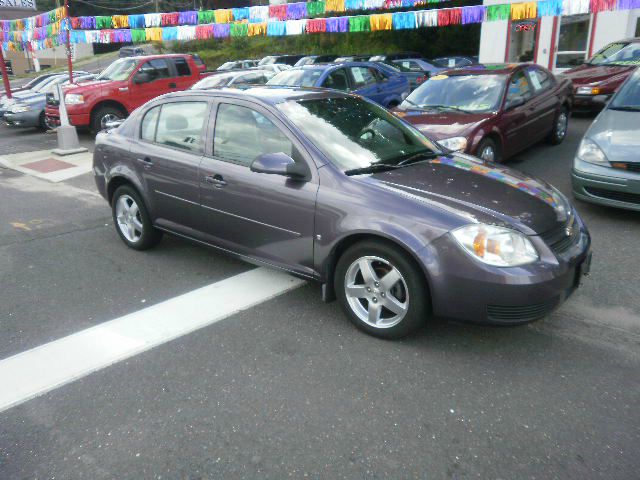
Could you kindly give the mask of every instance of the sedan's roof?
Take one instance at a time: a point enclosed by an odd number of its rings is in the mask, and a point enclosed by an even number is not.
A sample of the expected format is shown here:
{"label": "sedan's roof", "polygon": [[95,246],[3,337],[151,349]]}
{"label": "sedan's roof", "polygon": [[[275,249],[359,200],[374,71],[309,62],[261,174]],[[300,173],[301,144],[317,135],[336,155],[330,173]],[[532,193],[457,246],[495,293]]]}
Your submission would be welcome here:
{"label": "sedan's roof", "polygon": [[296,87],[266,86],[262,86],[251,87],[243,89],[237,89],[225,88],[214,90],[191,90],[180,92],[174,92],[164,95],[159,98],[176,98],[184,96],[200,95],[210,97],[221,97],[256,100],[262,103],[270,105],[275,105],[290,100],[313,99],[344,97],[350,96],[340,92],[310,87]]}
{"label": "sedan's roof", "polygon": [[493,64],[481,64],[471,65],[443,71],[442,74],[449,75],[473,75],[506,74],[510,74],[521,68],[525,64],[517,63],[497,63]]}

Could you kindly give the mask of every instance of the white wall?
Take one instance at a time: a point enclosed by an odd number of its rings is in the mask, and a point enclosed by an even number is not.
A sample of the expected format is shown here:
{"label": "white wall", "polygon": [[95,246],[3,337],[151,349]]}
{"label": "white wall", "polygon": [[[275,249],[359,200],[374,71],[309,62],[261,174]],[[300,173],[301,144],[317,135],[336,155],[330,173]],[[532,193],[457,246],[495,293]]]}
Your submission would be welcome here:
{"label": "white wall", "polygon": [[627,27],[629,20],[630,10],[621,10],[623,11],[599,12],[597,18],[594,38],[593,41],[593,54],[610,43],[630,36],[627,31]]}
{"label": "white wall", "polygon": [[538,27],[539,29],[539,33],[538,42],[536,63],[548,68],[551,51],[553,28],[553,21],[554,17],[541,17]]}
{"label": "white wall", "polygon": [[481,31],[479,55],[479,63],[501,63],[505,61],[505,56],[508,28],[508,20],[501,21],[485,22],[481,24]]}

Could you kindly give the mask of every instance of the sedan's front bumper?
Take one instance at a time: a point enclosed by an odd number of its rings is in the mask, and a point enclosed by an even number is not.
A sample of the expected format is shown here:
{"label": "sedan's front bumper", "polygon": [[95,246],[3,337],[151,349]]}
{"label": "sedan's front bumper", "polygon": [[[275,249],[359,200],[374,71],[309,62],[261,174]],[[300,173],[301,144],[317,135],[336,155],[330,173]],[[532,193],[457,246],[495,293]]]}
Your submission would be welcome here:
{"label": "sedan's front bumper", "polygon": [[607,206],[640,211],[640,174],[606,167],[587,165],[588,172],[574,168],[572,172],[572,184],[574,197],[583,201]]}
{"label": "sedan's front bumper", "polygon": [[572,107],[573,111],[582,112],[587,112],[598,111],[602,109],[606,104],[611,96],[610,94],[590,95],[581,95],[575,94],[573,103]]}
{"label": "sedan's front bumper", "polygon": [[575,228],[579,229],[576,233],[572,245],[560,254],[554,252],[541,237],[530,237],[540,254],[540,260],[534,264],[518,267],[503,268],[486,265],[474,259],[462,249],[448,233],[424,249],[420,255],[428,272],[433,311],[435,316],[473,322],[507,325],[522,324],[543,318],[565,301],[580,284],[582,277],[589,272],[591,260],[590,246],[591,242],[589,234],[581,220],[576,218]]}
{"label": "sedan's front bumper", "polygon": [[14,113],[7,112],[4,116],[4,120],[8,125],[18,127],[39,127],[41,123],[40,121],[40,117],[42,113],[42,110],[31,110],[26,112]]}

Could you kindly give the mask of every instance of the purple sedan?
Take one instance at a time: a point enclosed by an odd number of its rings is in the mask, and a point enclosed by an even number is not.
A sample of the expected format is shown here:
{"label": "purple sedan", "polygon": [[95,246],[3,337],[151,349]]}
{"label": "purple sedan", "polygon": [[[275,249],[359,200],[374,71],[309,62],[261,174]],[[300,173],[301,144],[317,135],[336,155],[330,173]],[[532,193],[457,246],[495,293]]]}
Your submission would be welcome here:
{"label": "purple sedan", "polygon": [[511,169],[441,148],[407,123],[373,102],[341,92],[314,89],[261,87],[244,90],[188,91],[163,95],[135,111],[119,128],[97,135],[93,169],[98,189],[112,207],[115,228],[126,245],[139,251],[156,245],[164,232],[185,237],[256,264],[267,265],[322,284],[324,300],[338,299],[349,320],[366,332],[384,338],[398,338],[418,329],[431,316],[501,324],[516,324],[539,319],[561,304],[579,285],[590,264],[590,238],[585,225],[569,201],[552,186]]}

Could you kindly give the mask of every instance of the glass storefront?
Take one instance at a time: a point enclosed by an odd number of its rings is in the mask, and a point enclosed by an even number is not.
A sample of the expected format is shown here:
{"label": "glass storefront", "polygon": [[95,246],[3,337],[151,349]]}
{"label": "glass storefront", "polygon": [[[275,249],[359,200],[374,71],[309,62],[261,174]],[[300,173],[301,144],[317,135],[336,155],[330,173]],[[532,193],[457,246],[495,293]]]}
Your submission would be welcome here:
{"label": "glass storefront", "polygon": [[536,33],[539,26],[539,19],[533,20],[519,21],[511,24],[511,29],[507,62],[526,62],[533,61],[534,57],[536,37]]}
{"label": "glass storefront", "polygon": [[555,68],[560,69],[572,68],[581,64],[585,61],[587,54],[587,46],[590,22],[590,14],[579,15],[565,16],[560,17],[560,24],[557,50]]}

